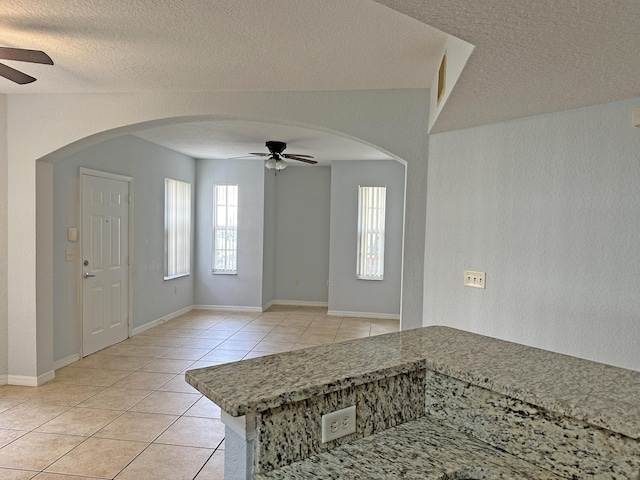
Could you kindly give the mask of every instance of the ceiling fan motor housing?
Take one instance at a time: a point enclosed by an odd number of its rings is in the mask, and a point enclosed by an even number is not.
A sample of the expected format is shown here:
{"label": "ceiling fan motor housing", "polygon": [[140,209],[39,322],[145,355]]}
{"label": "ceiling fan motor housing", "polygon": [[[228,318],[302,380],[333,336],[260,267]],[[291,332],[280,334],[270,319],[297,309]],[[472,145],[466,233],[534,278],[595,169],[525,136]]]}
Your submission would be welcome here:
{"label": "ceiling fan motor housing", "polygon": [[286,148],[286,143],[277,141],[267,141],[265,145],[272,154],[279,154],[283,152]]}

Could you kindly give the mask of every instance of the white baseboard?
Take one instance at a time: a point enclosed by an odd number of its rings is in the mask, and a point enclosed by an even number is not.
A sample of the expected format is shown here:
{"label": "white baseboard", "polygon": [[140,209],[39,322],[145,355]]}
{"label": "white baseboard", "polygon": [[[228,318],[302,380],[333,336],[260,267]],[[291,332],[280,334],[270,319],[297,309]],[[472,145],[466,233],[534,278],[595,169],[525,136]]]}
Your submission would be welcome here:
{"label": "white baseboard", "polygon": [[8,376],[7,374],[3,374],[1,375],[0,376],[0,385],[6,385],[8,382]]}
{"label": "white baseboard", "polygon": [[379,319],[396,320],[400,320],[400,314],[375,313],[365,312],[338,311],[333,310],[329,310],[327,313],[328,316],[355,317],[353,318],[372,318]]}
{"label": "white baseboard", "polygon": [[252,312],[262,312],[262,307],[242,306],[215,305],[194,305],[192,309],[199,310],[224,311]]}
{"label": "white baseboard", "polygon": [[36,377],[32,376],[10,375],[10,373],[7,377],[7,383],[11,385],[24,386],[39,386],[55,378],[55,370],[50,371]]}
{"label": "white baseboard", "polygon": [[54,362],[54,370],[57,370],[77,361],[81,359],[79,353],[76,353],[63,358],[59,360]]}
{"label": "white baseboard", "polygon": [[158,319],[150,321],[143,325],[133,328],[131,332],[131,336],[135,336],[161,324],[171,320],[187,313],[195,308],[193,306],[189,306],[164,316]]}
{"label": "white baseboard", "polygon": [[305,301],[291,300],[281,300],[277,299],[272,301],[268,304],[269,306],[276,305],[296,306],[317,307],[328,307],[328,302]]}

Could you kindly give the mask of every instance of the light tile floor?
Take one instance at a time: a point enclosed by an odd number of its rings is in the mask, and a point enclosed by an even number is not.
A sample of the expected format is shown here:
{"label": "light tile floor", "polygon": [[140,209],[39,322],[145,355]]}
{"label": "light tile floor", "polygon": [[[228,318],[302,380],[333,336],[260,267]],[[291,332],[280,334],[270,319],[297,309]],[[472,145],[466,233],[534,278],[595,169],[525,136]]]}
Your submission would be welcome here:
{"label": "light tile floor", "polygon": [[224,456],[224,431],[219,408],[185,382],[184,372],[190,369],[357,338],[397,331],[399,321],[388,320],[329,317],[325,308],[278,306],[264,313],[193,311],[58,370],[54,380],[40,387],[0,386],[0,480],[72,480],[105,479],[132,480],[215,480],[223,478]]}

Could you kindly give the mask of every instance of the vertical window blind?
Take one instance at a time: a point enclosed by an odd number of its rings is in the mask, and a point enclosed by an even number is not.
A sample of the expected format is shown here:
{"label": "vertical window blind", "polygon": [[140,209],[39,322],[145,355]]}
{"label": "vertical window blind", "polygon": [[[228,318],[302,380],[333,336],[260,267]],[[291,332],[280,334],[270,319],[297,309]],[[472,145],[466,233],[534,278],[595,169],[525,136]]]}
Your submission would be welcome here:
{"label": "vertical window blind", "polygon": [[233,274],[237,273],[237,227],[238,205],[238,185],[226,185],[216,184],[214,187],[214,220],[213,218],[214,230],[213,262],[212,273]]}
{"label": "vertical window blind", "polygon": [[164,279],[166,280],[190,274],[191,218],[191,184],[166,177],[165,182],[165,268]]}
{"label": "vertical window blind", "polygon": [[357,252],[357,278],[367,280],[383,280],[384,274],[385,215],[386,207],[386,187],[358,186],[358,220],[357,231],[358,235]]}

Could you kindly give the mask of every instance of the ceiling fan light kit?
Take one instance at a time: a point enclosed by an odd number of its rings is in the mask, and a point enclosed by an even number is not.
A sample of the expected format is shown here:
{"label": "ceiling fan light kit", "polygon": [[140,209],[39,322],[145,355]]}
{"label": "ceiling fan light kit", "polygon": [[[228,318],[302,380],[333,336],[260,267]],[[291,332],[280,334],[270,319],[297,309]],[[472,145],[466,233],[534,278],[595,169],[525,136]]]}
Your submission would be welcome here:
{"label": "ceiling fan light kit", "polygon": [[280,171],[285,169],[288,165],[283,159],[278,159],[271,157],[269,159],[265,161],[265,167],[268,169],[275,169],[276,171]]}
{"label": "ceiling fan light kit", "polygon": [[[269,151],[269,153],[249,153],[249,155],[268,157],[264,162],[265,168],[280,171],[285,169],[288,165],[285,159],[298,161],[310,164],[315,164],[319,163],[313,159],[313,156],[301,154],[287,154],[283,153],[287,146],[285,142],[275,141],[267,141],[265,145]],[[244,157],[236,157],[240,159]]]}

